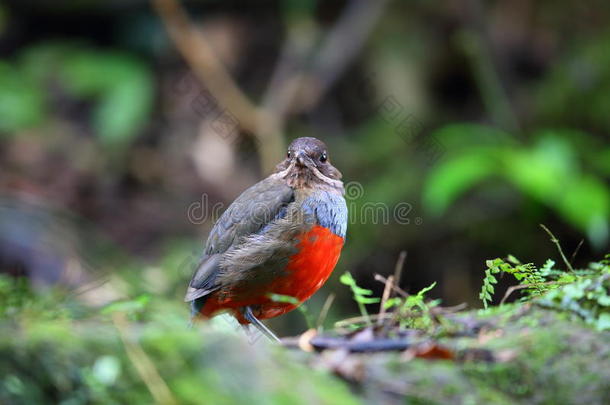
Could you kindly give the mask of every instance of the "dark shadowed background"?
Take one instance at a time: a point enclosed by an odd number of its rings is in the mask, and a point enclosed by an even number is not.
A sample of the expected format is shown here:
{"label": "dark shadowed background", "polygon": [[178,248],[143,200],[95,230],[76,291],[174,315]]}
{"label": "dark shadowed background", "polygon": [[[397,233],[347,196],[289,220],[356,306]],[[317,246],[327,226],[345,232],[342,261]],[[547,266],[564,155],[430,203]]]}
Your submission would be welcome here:
{"label": "dark shadowed background", "polygon": [[[360,284],[380,294],[384,285],[374,280],[374,273],[391,274],[400,251],[408,251],[401,287],[412,292],[438,281],[429,295],[451,305],[463,302],[477,306],[485,259],[514,255],[523,261],[541,264],[558,253],[539,223],[549,226],[569,255],[584,241],[573,263],[582,266],[608,252],[610,201],[610,10],[605,1],[565,2],[523,0],[383,1],[143,1],[14,0],[0,3],[0,271],[28,278],[38,290],[57,283],[91,291],[83,297],[96,306],[142,293],[179,302],[213,220],[245,188],[267,175],[283,156],[286,143],[299,136],[315,136],[328,143],[332,163],[343,172],[350,215],[347,243],[338,267],[328,283],[307,304],[315,317],[331,292],[337,295],[327,322],[358,312],[347,287],[338,282],[340,274],[349,270]],[[298,311],[270,322],[279,334],[297,334],[306,328]]]}

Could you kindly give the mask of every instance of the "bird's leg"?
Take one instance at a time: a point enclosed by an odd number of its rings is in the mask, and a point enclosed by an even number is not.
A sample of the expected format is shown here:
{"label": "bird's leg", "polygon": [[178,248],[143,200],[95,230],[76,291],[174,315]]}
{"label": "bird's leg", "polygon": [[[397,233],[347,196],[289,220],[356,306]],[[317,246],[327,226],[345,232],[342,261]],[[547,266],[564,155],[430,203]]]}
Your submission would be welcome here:
{"label": "bird's leg", "polygon": [[242,313],[245,319],[248,321],[258,329],[268,338],[273,341],[280,342],[280,339],[268,328],[259,320],[255,317],[250,307],[247,306],[243,308]]}

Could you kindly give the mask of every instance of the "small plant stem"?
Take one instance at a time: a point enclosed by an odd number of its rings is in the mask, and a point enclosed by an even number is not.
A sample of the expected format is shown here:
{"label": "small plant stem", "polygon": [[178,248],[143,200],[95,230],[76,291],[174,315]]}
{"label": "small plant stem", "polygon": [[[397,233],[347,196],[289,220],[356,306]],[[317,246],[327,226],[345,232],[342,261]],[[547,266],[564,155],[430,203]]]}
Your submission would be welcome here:
{"label": "small plant stem", "polygon": [[305,319],[308,329],[314,329],[314,323],[308,307],[304,304],[300,304],[297,308],[301,313]]}
{"label": "small plant stem", "polygon": [[571,264],[567,259],[562,249],[558,239],[555,236],[545,225],[541,224],[540,225],[544,231],[545,230],[551,238],[551,242],[552,242],[556,245],[559,252],[562,258],[568,269],[572,272],[574,271],[574,270]]}
{"label": "small plant stem", "polygon": [[334,293],[330,293],[324,303],[316,323],[316,330],[320,330],[321,329],[324,322],[325,321],[331,306],[336,296]]}
{"label": "small plant stem", "polygon": [[583,245],[584,239],[581,239],[579,243],[573,253],[570,259],[570,263],[573,263],[577,254],[579,251],[582,245]]}
{"label": "small plant stem", "polygon": [[160,375],[154,363],[138,343],[129,338],[128,333],[128,323],[124,314],[116,314],[112,316],[113,322],[118,331],[120,338],[124,345],[128,357],[151,394],[155,403],[167,405],[173,405],[178,403],[175,399],[167,384]]}
{"label": "small plant stem", "polygon": [[393,285],[398,286],[399,286],[401,279],[402,274],[407,255],[407,251],[401,251],[398,258],[395,266]]}
{"label": "small plant stem", "polygon": [[391,294],[394,280],[394,276],[389,276],[386,281],[382,297],[380,304],[379,315],[377,319],[377,324],[381,326],[386,310],[385,305]]}
{"label": "small plant stem", "polygon": [[365,304],[359,301],[357,301],[358,306],[361,314],[365,321],[367,325],[368,326],[372,326],[372,322],[369,315],[367,310]]}

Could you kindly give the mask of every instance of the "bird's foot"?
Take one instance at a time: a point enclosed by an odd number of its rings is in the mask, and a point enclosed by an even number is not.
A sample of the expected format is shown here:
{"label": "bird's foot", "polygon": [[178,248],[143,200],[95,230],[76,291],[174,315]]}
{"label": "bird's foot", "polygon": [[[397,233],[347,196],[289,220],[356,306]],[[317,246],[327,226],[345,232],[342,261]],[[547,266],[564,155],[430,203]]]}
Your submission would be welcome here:
{"label": "bird's foot", "polygon": [[279,343],[280,339],[268,328],[259,320],[255,317],[250,306],[245,306],[247,307],[242,308],[242,314],[244,318],[258,329],[262,333],[271,340]]}

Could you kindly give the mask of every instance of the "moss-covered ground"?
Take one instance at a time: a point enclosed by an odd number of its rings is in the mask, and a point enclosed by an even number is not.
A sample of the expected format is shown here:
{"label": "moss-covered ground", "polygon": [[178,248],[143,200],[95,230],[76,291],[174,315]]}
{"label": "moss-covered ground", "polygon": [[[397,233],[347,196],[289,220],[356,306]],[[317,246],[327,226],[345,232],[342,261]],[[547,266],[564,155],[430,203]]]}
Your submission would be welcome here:
{"label": "moss-covered ground", "polygon": [[[347,347],[307,352],[297,347],[282,347],[262,339],[253,339],[221,317],[212,323],[186,327],[187,312],[181,303],[154,296],[139,297],[99,309],[85,305],[76,296],[55,291],[35,294],[22,282],[6,277],[0,279],[0,404],[123,404],[156,403],[217,404],[355,404],[360,403],[493,404],[610,404],[610,333],[604,320],[610,307],[604,296],[608,295],[610,275],[605,274],[586,282],[581,279],[554,289],[534,299],[483,309],[435,314],[433,324],[418,330],[407,327],[386,336],[405,343],[403,350],[352,353]],[[329,331],[323,335],[375,342],[378,332],[366,334],[366,327],[356,333],[345,334]]]}

